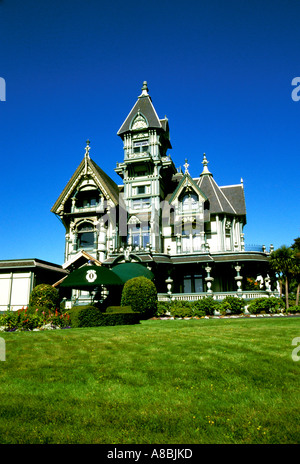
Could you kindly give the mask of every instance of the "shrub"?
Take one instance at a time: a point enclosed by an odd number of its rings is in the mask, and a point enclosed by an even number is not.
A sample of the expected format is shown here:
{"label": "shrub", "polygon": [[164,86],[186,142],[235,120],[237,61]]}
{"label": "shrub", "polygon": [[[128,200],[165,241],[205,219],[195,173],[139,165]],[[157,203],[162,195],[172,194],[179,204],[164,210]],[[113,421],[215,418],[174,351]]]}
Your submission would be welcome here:
{"label": "shrub", "polygon": [[300,305],[293,305],[295,306],[290,306],[287,311],[288,313],[292,314],[296,313],[300,313]]}
{"label": "shrub", "polygon": [[92,305],[77,305],[79,306],[74,306],[67,311],[70,317],[71,327],[84,327],[93,326],[97,325],[97,320],[100,320],[101,315],[101,311],[96,307]]}
{"label": "shrub", "polygon": [[244,301],[240,298],[232,296],[226,296],[225,298],[220,305],[220,310],[224,312],[229,311],[233,314],[239,314],[243,312],[244,306]]}
{"label": "shrub", "polygon": [[109,306],[108,308],[107,306],[106,312],[107,314],[118,313],[134,313],[134,312],[131,307],[132,306]]}
{"label": "shrub", "polygon": [[169,313],[170,311],[170,303],[168,302],[158,302],[157,305],[157,309],[155,315],[158,316],[163,316]]}
{"label": "shrub", "polygon": [[130,307],[120,309],[120,312],[116,312],[116,307],[109,313],[104,313],[96,307],[91,305],[87,306],[75,306],[71,308],[68,312],[70,316],[71,322],[71,327],[94,327],[110,325],[122,325],[135,324],[139,322],[140,318],[140,314],[132,311]]}
{"label": "shrub", "polygon": [[220,303],[212,298],[213,297],[205,297],[205,298],[198,300],[193,303],[193,307],[195,315],[199,315],[199,314],[203,315],[203,313],[206,315],[213,315],[215,310],[219,311],[220,307]]}
{"label": "shrub", "polygon": [[136,277],[129,280],[125,283],[123,288],[121,302],[121,306],[130,306],[134,312],[140,312],[143,318],[148,318],[153,317],[157,310],[157,291],[155,286],[153,282],[145,277],[141,276],[140,277]]}
{"label": "shrub", "polygon": [[105,326],[124,325],[138,324],[140,321],[141,316],[140,313],[135,312],[131,311],[131,312],[109,313],[103,313],[102,316],[101,325]]}
{"label": "shrub", "polygon": [[194,315],[191,307],[178,307],[174,306],[176,307],[171,308],[171,312],[172,316],[177,317],[191,317]]}
{"label": "shrub", "polygon": [[269,313],[273,313],[280,312],[281,308],[284,307],[284,306],[281,299],[273,297],[262,297],[251,301],[248,307],[248,311],[253,314],[258,314],[262,312],[269,314]]}
{"label": "shrub", "polygon": [[53,311],[59,307],[59,293],[57,289],[48,284],[40,284],[35,287],[32,291],[30,297],[28,310],[31,312],[35,312],[37,308],[40,310],[37,312],[49,311],[47,310]]}

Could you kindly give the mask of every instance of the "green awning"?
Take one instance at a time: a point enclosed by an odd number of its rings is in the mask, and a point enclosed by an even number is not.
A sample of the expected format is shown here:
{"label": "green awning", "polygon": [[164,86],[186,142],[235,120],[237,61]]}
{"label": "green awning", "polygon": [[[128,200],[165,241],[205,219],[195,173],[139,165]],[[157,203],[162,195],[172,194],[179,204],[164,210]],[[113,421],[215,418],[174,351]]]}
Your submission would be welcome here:
{"label": "green awning", "polygon": [[106,286],[119,285],[123,285],[123,281],[121,280],[119,276],[106,267],[94,265],[86,265],[70,273],[63,281],[60,285],[61,287],[93,291],[94,288],[100,287],[102,285]]}
{"label": "green awning", "polygon": [[129,280],[135,277],[143,276],[151,280],[153,280],[154,276],[154,274],[142,264],[130,262],[131,263],[122,263],[113,267],[112,272],[116,274],[122,281],[122,283],[124,283]]}

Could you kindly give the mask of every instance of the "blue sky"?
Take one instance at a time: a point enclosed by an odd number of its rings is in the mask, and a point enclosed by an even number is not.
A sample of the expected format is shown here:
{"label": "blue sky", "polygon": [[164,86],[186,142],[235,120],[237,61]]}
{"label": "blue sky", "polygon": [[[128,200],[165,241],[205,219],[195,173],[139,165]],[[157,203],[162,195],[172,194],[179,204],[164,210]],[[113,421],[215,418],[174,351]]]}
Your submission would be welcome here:
{"label": "blue sky", "polygon": [[122,183],[113,170],[123,157],[122,143],[117,132],[141,92],[142,82],[147,79],[150,94],[159,117],[168,116],[172,146],[171,155],[176,167],[183,166],[186,157],[190,165],[190,174],[196,178],[202,171],[202,158],[204,151],[215,179],[219,186],[244,182],[247,212],[247,224],[244,230],[246,244],[290,245],[299,234],[299,206],[300,102],[292,99],[292,79],[300,75],[300,4],[298,0],[230,0],[152,1],[42,0],[0,0],[0,76],[6,81],[6,101],[0,101],[1,204],[0,259],[37,258],[61,264],[64,258],[64,227],[50,210],[82,159],[87,138],[91,141],[90,157],[117,182]]}

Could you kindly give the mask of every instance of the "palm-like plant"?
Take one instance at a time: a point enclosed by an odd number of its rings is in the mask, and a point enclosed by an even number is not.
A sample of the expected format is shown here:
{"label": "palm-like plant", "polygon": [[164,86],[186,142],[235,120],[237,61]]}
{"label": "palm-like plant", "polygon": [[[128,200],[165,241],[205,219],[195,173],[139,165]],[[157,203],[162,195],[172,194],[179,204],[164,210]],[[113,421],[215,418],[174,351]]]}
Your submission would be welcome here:
{"label": "palm-like plant", "polygon": [[285,290],[286,308],[289,308],[288,294],[289,290],[289,279],[292,273],[293,265],[294,267],[295,259],[294,254],[292,249],[284,245],[277,249],[273,251],[270,255],[270,265],[273,270],[278,273],[280,282],[285,281]]}

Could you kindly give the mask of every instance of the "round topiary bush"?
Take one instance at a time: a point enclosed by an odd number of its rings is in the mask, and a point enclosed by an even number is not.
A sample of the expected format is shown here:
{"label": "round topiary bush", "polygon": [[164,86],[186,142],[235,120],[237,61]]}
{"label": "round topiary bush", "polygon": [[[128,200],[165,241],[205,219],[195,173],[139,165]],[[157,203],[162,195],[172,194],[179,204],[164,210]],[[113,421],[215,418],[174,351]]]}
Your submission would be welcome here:
{"label": "round topiary bush", "polygon": [[59,309],[59,303],[60,299],[58,290],[49,284],[40,284],[35,287],[32,291],[30,297],[28,310],[29,308],[29,312],[36,311],[36,309],[43,310],[55,311],[55,309]]}
{"label": "round topiary bush", "polygon": [[136,312],[140,312],[143,319],[153,317],[157,310],[157,291],[154,283],[149,279],[145,277],[141,276],[140,277],[136,277],[129,280],[125,283],[123,288],[121,302],[121,306],[131,306],[132,310]]}

